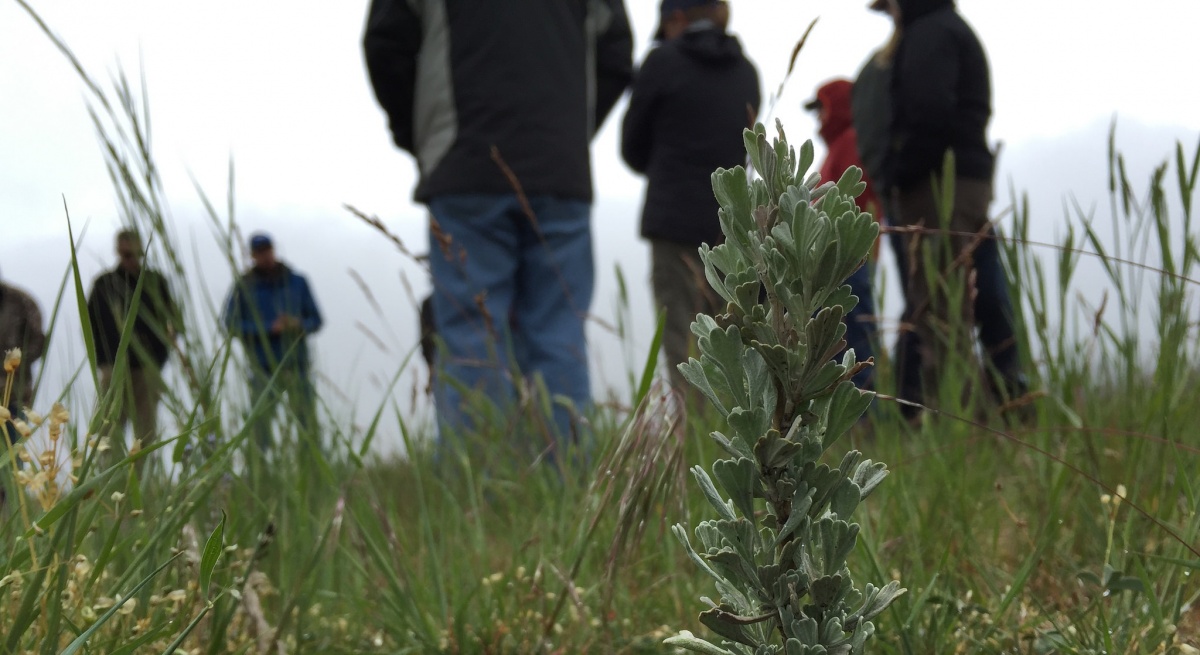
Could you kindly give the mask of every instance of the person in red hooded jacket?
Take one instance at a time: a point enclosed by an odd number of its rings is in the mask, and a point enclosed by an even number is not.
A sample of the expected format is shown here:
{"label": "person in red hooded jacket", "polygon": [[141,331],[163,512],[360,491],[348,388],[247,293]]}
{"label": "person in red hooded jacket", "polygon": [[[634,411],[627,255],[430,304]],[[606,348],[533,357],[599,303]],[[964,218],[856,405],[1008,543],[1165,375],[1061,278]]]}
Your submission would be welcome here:
{"label": "person in red hooded jacket", "polygon": [[[851,165],[862,169],[866,189],[856,200],[859,209],[879,219],[881,206],[860,158],[851,108],[852,82],[844,79],[836,79],[822,85],[817,91],[816,97],[805,105],[807,109],[818,112],[819,134],[828,147],[828,153],[820,169],[822,181],[837,181]],[[853,349],[857,360],[863,362],[874,355],[877,329],[871,278],[871,264],[867,262],[853,273],[847,281],[859,302],[846,317],[847,332],[845,336],[848,348]],[[874,389],[873,368],[867,368],[855,375],[854,382],[860,389]]]}

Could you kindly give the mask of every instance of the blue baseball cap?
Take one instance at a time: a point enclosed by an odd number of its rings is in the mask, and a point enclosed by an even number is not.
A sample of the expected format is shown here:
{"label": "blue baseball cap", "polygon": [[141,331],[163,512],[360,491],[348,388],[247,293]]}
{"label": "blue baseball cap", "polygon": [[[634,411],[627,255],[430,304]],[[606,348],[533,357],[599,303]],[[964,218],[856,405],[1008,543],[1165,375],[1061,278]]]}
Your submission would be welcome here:
{"label": "blue baseball cap", "polygon": [[249,244],[251,252],[258,252],[273,248],[273,242],[268,234],[260,232],[254,234],[250,237]]}
{"label": "blue baseball cap", "polygon": [[720,4],[721,0],[662,0],[660,7],[660,22],[654,37],[655,41],[661,41],[665,39],[665,29],[664,24],[671,14],[676,11],[686,11],[694,8],[710,6],[714,6]]}

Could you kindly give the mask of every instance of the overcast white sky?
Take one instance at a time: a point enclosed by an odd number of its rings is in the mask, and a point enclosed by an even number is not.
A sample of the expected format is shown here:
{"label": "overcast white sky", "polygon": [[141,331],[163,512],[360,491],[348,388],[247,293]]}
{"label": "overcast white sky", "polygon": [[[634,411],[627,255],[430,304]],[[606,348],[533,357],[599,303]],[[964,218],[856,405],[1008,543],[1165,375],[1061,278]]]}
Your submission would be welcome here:
{"label": "overcast white sky", "polygon": [[[135,78],[143,70],[150,98],[155,150],[178,230],[191,241],[206,283],[219,297],[229,281],[196,198],[191,177],[218,200],[225,196],[228,161],[236,162],[236,216],[246,231],[264,227],[275,232],[281,254],[312,278],[329,326],[317,339],[322,369],[334,383],[358,399],[359,412],[376,408],[384,395],[374,380],[390,378],[415,335],[415,317],[399,280],[402,272],[420,292],[425,283],[420,270],[341,208],[345,202],[382,217],[416,252],[425,251],[424,212],[409,201],[414,181],[413,162],[393,148],[367,82],[359,46],[367,1],[341,3],[213,0],[199,4],[156,0],[34,0],[34,6],[101,81],[122,68]],[[1113,115],[1119,116],[1119,141],[1135,178],[1143,178],[1182,139],[1191,151],[1200,135],[1200,87],[1193,83],[1194,29],[1200,22],[1200,1],[1144,0],[1136,5],[1105,0],[962,0],[959,7],[985,43],[992,65],[995,114],[990,137],[1005,141],[1000,194],[1007,197],[1007,182],[1029,192],[1042,236],[1051,239],[1064,220],[1060,202],[1071,191],[1090,206],[1105,194],[1105,136]],[[0,268],[5,279],[31,290],[48,306],[69,259],[63,201],[78,224],[88,221],[89,233],[81,251],[85,280],[111,264],[111,236],[117,225],[113,196],[76,76],[16,2],[0,0]],[[889,32],[888,22],[856,0],[733,0],[733,28],[759,69],[765,93],[773,94],[781,82],[792,47],[813,16],[821,18],[775,111],[795,141],[813,134],[815,126],[799,107],[819,83],[833,76],[850,76]],[[641,184],[618,160],[616,135],[622,104],[594,143],[598,288],[593,313],[612,322],[616,300],[614,266],[621,266],[630,282],[638,358],[648,339],[647,252],[636,236]],[[598,384],[621,388],[625,374],[618,340],[597,327],[593,332]],[[640,59],[656,20],[657,2],[628,2]],[[76,367],[80,346],[65,332],[48,361],[50,382]],[[377,318],[347,272],[352,267],[368,280],[386,315]],[[355,321],[386,337],[386,354],[364,339]]]}

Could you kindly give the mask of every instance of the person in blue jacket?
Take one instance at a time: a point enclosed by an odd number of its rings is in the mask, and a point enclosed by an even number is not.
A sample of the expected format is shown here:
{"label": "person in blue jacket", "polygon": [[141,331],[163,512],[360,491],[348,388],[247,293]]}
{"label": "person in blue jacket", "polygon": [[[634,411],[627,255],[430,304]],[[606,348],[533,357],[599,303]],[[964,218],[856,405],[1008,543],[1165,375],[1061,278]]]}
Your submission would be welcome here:
{"label": "person in blue jacket", "polygon": [[322,328],[322,318],[307,280],[277,258],[271,237],[263,233],[256,233],[249,239],[253,265],[235,283],[229,295],[223,315],[224,325],[231,335],[241,340],[249,360],[249,377],[254,435],[259,447],[266,448],[271,444],[271,421],[278,403],[285,395],[303,434],[315,438],[316,400],[311,378],[311,365],[307,337]]}

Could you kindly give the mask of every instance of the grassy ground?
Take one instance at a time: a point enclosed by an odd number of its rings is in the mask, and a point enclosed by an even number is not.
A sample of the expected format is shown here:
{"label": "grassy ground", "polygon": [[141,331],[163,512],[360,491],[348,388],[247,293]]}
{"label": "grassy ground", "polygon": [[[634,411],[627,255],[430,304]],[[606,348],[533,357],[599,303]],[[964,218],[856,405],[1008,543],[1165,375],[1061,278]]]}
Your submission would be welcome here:
{"label": "grassy ground", "polygon": [[[471,442],[470,457],[435,459],[423,435],[408,434],[406,459],[380,460],[359,440],[328,419],[321,427],[324,451],[285,418],[277,447],[264,456],[253,445],[229,390],[241,374],[229,348],[183,337],[177,358],[187,373],[167,404],[178,409],[183,433],[162,443],[143,475],[98,439],[115,408],[103,398],[93,416],[53,414],[39,430],[62,429],[54,447],[77,480],[70,489],[55,487],[58,465],[29,462],[17,473],[9,454],[0,453],[9,500],[0,511],[0,652],[187,653],[667,653],[660,641],[682,629],[699,632],[699,598],[716,592],[689,562],[667,528],[707,518],[709,510],[685,472],[690,465],[711,463],[717,450],[705,435],[718,427],[703,406],[688,402],[673,423],[666,398],[653,392],[593,416],[596,445],[580,465],[562,470],[531,462],[531,424],[499,422]],[[893,472],[858,515],[864,527],[852,567],[860,583],[900,579],[910,591],[877,620],[876,653],[1195,653],[1200,637],[1199,585],[1197,447],[1196,241],[1190,218],[1198,161],[1182,150],[1141,195],[1113,156],[1112,240],[1102,239],[1079,217],[1059,247],[1043,249],[1027,243],[1030,214],[1016,201],[1015,239],[1004,245],[1021,302],[1036,396],[1020,419],[958,406],[953,391],[917,427],[906,423],[885,399],[856,445]],[[148,151],[145,100],[121,80],[114,94],[94,89],[93,105],[126,220],[154,236],[154,255],[178,282],[184,274]],[[1077,302],[1071,292],[1080,270],[1103,277],[1112,290],[1103,306]],[[73,268],[59,303],[79,302],[83,287]],[[213,307],[189,307],[189,321],[213,321]],[[945,389],[959,390],[965,378],[949,363]],[[233,227],[212,209],[214,228],[232,242]],[[376,421],[408,428],[385,406]],[[1167,193],[1184,209],[1171,215]]]}

